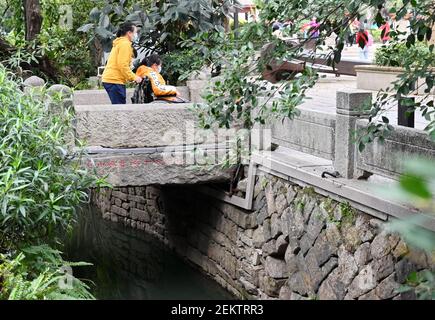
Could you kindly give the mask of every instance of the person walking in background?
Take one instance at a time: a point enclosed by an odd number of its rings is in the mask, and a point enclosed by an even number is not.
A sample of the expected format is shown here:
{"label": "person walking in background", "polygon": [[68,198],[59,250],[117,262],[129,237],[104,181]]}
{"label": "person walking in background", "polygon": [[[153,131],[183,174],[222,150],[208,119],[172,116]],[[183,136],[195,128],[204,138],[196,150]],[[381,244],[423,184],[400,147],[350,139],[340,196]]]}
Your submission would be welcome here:
{"label": "person walking in background", "polygon": [[126,104],[126,83],[129,81],[134,81],[141,84],[142,78],[133,73],[130,66],[134,55],[132,44],[137,38],[137,28],[133,23],[127,22],[121,25],[116,35],[117,37],[113,42],[113,46],[111,51],[105,68],[102,77],[102,84],[108,94],[112,104]]}
{"label": "person walking in background", "polygon": [[317,18],[315,17],[313,17],[311,21],[308,24],[309,38],[313,39],[317,39],[319,37],[320,33],[319,29],[320,27],[320,23],[317,22]]}
{"label": "person walking in background", "polygon": [[412,11],[408,11],[402,19],[398,21],[396,26],[396,30],[398,34],[398,39],[401,40],[406,40],[411,33],[410,25],[410,21],[412,17],[413,13]]}
{"label": "person walking in background", "polygon": [[373,45],[373,41],[371,38],[369,33],[365,28],[361,27],[360,28],[360,29],[356,36],[356,41],[359,47],[359,55],[360,59],[367,60],[369,59],[369,46]]}
{"label": "person walking in background", "polygon": [[386,22],[379,28],[381,32],[380,39],[383,44],[387,43],[390,39],[389,35],[390,31],[390,25],[388,21],[384,21]]}

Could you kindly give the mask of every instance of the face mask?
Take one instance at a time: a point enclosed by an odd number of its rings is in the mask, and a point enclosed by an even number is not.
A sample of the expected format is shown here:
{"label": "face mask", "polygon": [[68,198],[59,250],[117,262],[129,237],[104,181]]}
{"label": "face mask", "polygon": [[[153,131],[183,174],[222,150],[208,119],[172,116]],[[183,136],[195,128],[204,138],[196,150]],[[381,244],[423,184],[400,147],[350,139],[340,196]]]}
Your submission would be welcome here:
{"label": "face mask", "polygon": [[158,66],[158,71],[160,74],[162,70],[162,66]]}
{"label": "face mask", "polygon": [[133,38],[132,42],[136,43],[137,42],[139,41],[139,35],[136,33],[135,32]]}

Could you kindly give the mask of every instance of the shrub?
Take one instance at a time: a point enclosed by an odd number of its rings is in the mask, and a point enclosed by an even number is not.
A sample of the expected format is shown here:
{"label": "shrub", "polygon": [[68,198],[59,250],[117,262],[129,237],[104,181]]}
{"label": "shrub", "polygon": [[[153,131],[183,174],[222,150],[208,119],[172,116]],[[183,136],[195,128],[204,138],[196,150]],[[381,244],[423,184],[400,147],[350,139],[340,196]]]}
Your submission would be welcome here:
{"label": "shrub", "polygon": [[54,115],[49,112],[48,104],[43,103],[35,94],[23,94],[18,84],[10,79],[10,76],[0,64],[0,101],[1,105],[0,114],[0,252],[19,247],[24,243],[38,242],[52,239],[55,231],[69,228],[75,217],[75,207],[84,202],[88,202],[88,188],[95,185],[99,185],[104,182],[82,169],[79,162],[82,152],[77,152],[77,159],[72,159],[68,154],[66,145],[69,138],[68,132],[72,115],[69,109]]}
{"label": "shrub", "polygon": [[64,261],[61,256],[61,252],[53,249],[45,245],[24,248],[21,252],[12,257],[0,254],[0,299],[19,300],[76,299],[95,299],[89,292],[89,287],[83,282],[71,275],[62,271],[69,267],[76,266],[90,265],[85,263],[72,263]]}
{"label": "shrub", "polygon": [[383,45],[377,49],[375,55],[375,62],[377,65],[384,66],[399,67],[405,65],[405,61],[413,62],[416,64],[420,61],[430,61],[431,65],[435,65],[435,53],[430,51],[429,46],[424,43],[415,44],[415,45],[408,48],[405,43],[394,43]]}

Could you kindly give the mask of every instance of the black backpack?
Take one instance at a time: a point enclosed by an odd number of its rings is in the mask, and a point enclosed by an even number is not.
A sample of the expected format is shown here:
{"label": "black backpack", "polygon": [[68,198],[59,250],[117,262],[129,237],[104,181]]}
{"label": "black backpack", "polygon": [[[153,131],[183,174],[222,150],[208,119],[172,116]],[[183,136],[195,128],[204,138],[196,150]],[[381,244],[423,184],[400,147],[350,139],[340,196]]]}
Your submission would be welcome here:
{"label": "black backpack", "polygon": [[133,95],[131,99],[133,104],[143,104],[150,103],[154,101],[154,95],[150,79],[148,77],[144,77],[141,83],[139,83],[136,87]]}

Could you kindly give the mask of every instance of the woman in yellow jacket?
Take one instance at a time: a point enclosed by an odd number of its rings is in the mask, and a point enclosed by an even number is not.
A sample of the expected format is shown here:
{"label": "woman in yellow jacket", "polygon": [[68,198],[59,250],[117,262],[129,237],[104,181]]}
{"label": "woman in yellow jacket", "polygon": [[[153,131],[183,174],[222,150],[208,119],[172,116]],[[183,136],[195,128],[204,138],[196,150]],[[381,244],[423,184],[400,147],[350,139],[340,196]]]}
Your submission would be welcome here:
{"label": "woman in yellow jacket", "polygon": [[130,67],[133,56],[133,51],[132,44],[137,38],[137,28],[133,23],[127,22],[121,25],[116,35],[117,37],[113,42],[113,46],[107,63],[102,76],[102,83],[110,98],[112,104],[126,104],[126,88],[125,84],[129,81],[134,81],[138,83],[142,82],[142,78],[133,73]]}
{"label": "woman in yellow jacket", "polygon": [[161,74],[162,66],[162,61],[158,54],[152,54],[144,59],[139,67],[136,72],[136,75],[142,78],[147,77],[149,78],[151,83],[154,94],[158,100],[165,100],[173,102],[186,102],[180,98],[180,95],[177,89],[173,86],[167,85],[164,79]]}

